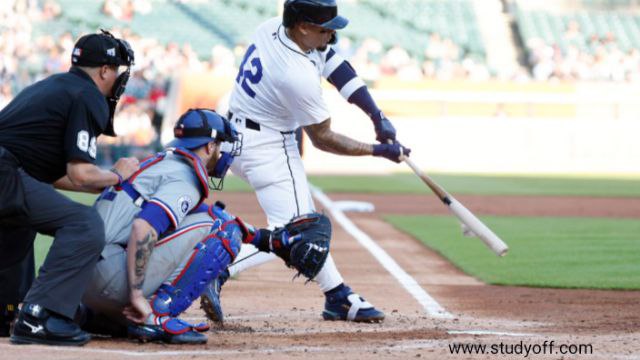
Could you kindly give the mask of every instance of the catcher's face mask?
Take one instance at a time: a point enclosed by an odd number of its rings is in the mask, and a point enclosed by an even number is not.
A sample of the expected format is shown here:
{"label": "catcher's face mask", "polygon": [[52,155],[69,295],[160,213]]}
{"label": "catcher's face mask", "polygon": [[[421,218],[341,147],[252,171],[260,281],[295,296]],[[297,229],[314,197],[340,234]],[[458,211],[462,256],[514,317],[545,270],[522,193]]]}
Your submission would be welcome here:
{"label": "catcher's face mask", "polygon": [[229,139],[219,144],[217,148],[219,148],[220,156],[214,156],[216,159],[215,163],[210,169],[208,166],[210,179],[210,188],[214,190],[222,190],[224,178],[233,162],[235,157],[241,155],[242,143],[242,135],[235,131],[229,122],[225,122],[225,131],[229,135],[225,137]]}

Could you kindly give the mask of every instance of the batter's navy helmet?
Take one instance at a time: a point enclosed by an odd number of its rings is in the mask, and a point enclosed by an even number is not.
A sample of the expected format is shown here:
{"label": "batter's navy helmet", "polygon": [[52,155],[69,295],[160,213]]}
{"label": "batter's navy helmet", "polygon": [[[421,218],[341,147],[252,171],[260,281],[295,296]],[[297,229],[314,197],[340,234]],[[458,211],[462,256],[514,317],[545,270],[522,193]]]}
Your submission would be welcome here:
{"label": "batter's navy helmet", "polygon": [[336,0],[286,0],[284,4],[283,21],[283,25],[288,28],[292,27],[297,23],[302,21],[312,23],[328,29],[337,30],[345,28],[349,22],[345,17],[338,15],[337,3]]}
{"label": "batter's navy helmet", "polygon": [[212,141],[221,142],[234,142],[238,140],[238,134],[230,122],[213,110],[207,109],[190,109],[182,115],[174,127],[174,133],[175,139],[167,145],[170,147],[180,147],[188,149],[195,149],[204,145]]}

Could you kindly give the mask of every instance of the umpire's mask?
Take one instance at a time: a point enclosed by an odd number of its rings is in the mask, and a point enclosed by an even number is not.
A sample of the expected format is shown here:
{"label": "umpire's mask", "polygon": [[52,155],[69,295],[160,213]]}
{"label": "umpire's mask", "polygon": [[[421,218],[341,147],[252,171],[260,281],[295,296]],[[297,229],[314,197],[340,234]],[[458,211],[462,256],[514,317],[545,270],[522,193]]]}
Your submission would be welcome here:
{"label": "umpire's mask", "polygon": [[126,70],[119,75],[115,81],[111,91],[111,95],[107,97],[110,113],[110,119],[106,129],[102,132],[106,135],[112,136],[116,135],[113,128],[113,119],[117,103],[124,92],[130,75],[130,69],[134,62],[134,52],[128,42],[124,40],[116,38],[109,32],[101,29],[101,33],[84,35],[75,44],[72,54],[72,64],[79,66],[97,67],[105,65],[126,66]]}

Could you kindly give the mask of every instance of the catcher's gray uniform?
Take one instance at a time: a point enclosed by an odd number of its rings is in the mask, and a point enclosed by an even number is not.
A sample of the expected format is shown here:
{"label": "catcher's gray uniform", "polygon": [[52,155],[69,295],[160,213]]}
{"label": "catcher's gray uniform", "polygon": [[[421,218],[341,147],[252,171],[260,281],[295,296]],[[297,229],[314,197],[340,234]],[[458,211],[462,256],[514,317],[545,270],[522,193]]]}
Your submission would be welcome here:
{"label": "catcher's gray uniform", "polygon": [[[169,151],[152,157],[143,163],[139,172],[135,174],[120,188],[111,187],[101,194],[95,205],[105,224],[106,238],[106,245],[96,266],[92,280],[83,297],[83,302],[95,311],[124,318],[121,314],[122,309],[128,302],[128,283],[126,261],[126,249],[131,231],[133,221],[140,213],[142,204],[146,202],[155,204],[165,212],[171,223],[170,232],[161,235],[150,258],[143,288],[144,295],[149,298],[163,282],[170,282],[179,275],[196,243],[210,233],[214,224],[212,217],[206,212],[186,215],[207,196],[208,192],[205,181],[204,186],[201,179],[203,175],[200,162],[186,156]],[[148,222],[153,223],[154,219],[145,218]],[[190,153],[180,150],[186,155]]]}

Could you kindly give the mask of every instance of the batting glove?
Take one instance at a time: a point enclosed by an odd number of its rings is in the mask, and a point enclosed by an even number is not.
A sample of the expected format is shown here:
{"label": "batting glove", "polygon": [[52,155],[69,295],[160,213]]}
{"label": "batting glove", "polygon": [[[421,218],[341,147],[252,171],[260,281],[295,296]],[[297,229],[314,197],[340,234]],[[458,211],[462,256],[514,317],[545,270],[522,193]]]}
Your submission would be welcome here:
{"label": "batting glove", "polygon": [[373,156],[385,157],[386,158],[397,163],[402,162],[401,156],[409,156],[411,149],[403,146],[398,142],[390,144],[377,144],[373,146]]}
{"label": "batting glove", "polygon": [[396,137],[396,130],[389,119],[381,111],[376,114],[374,114],[371,118],[374,124],[374,128],[377,136],[376,140],[382,143],[387,143],[389,139],[395,143]]}

